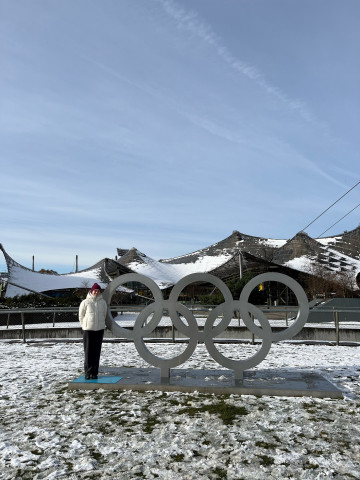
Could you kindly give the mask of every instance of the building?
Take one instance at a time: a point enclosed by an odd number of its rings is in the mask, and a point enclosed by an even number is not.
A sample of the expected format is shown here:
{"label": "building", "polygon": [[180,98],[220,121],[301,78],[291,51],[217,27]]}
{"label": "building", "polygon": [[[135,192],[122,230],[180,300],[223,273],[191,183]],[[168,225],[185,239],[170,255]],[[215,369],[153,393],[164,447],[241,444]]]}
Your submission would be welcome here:
{"label": "building", "polygon": [[[79,272],[60,275],[35,272],[21,265],[9,256],[0,243],[0,248],[4,255],[8,269],[8,283],[5,296],[11,297],[32,292],[48,293],[89,286],[96,281],[104,287],[112,279],[125,273],[139,273],[151,278],[166,294],[177,281],[191,273],[210,273],[225,281],[240,277],[247,272],[260,273],[268,271],[275,271],[289,275],[304,285],[321,270],[340,276],[346,276],[349,285],[354,290],[358,289],[360,284],[360,226],[353,230],[331,237],[313,239],[304,232],[300,232],[290,239],[286,240],[267,239],[248,235],[235,231],[228,237],[214,244],[196,251],[175,258],[155,260],[134,248],[126,249],[118,248],[115,259],[104,258],[91,267]],[[198,285],[198,291],[202,290],[204,286]]]}

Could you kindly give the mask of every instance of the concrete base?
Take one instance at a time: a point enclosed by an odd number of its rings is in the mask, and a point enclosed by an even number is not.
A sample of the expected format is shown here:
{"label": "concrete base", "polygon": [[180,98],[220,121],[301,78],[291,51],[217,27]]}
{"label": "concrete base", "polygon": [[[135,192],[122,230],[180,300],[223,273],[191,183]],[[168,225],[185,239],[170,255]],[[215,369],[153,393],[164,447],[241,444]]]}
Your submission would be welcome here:
{"label": "concrete base", "polygon": [[[102,368],[97,381],[86,381],[79,377],[68,384],[69,390],[91,390],[95,389],[148,391],[152,390],[167,391],[194,392],[221,394],[256,395],[283,396],[296,397],[305,396],[323,398],[342,398],[342,392],[318,373],[280,369],[249,371],[244,372],[244,381],[235,383],[234,374],[231,370],[206,370],[172,369],[169,381],[163,381],[160,377],[160,369],[152,368]],[[110,376],[112,381],[108,382]]]}

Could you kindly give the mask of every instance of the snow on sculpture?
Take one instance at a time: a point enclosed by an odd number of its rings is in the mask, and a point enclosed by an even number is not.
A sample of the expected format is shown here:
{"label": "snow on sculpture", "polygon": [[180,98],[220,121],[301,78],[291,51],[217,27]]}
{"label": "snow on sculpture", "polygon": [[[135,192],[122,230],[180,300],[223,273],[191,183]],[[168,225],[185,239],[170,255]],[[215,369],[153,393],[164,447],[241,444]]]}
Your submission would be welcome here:
{"label": "snow on sculpture", "polygon": [[[309,304],[305,293],[301,286],[293,279],[283,274],[272,272],[258,275],[248,282],[242,291],[239,300],[234,300],[229,289],[223,281],[213,275],[204,273],[196,273],[188,275],[176,283],[171,292],[168,300],[163,299],[162,292],[154,281],[143,275],[132,273],[123,275],[113,280],[104,291],[103,295],[109,306],[113,294],[118,287],[128,282],[138,282],[145,285],[153,294],[154,302],[144,307],[136,319],[133,330],[129,330],[118,325],[113,318],[109,308],[106,322],[107,326],[115,336],[133,340],[136,348],[140,356],[151,365],[160,368],[162,381],[169,382],[170,369],[179,366],[190,358],[199,342],[204,342],[209,353],[216,362],[225,367],[234,371],[236,383],[242,381],[244,371],[257,365],[264,360],[270,349],[273,342],[292,338],[302,329],[307,320],[309,312]],[[271,326],[263,311],[247,301],[254,288],[261,283],[271,281],[279,282],[289,287],[296,296],[299,309],[295,321],[288,327],[276,333],[272,332]],[[228,358],[217,350],[214,341],[229,325],[232,319],[234,311],[239,311],[246,326],[254,335],[262,340],[261,348],[252,356],[244,360],[236,360]],[[187,307],[178,301],[179,296],[183,289],[194,282],[207,282],[220,289],[225,301],[211,310],[206,320],[203,330],[199,330],[195,316]],[[189,338],[187,346],[183,352],[171,358],[161,358],[150,352],[143,339],[148,338],[159,324],[163,315],[164,310],[167,310],[175,328]],[[214,324],[220,315],[222,318],[218,324]],[[255,324],[254,317],[259,321],[260,326]],[[181,316],[186,319],[187,324],[182,321]]]}

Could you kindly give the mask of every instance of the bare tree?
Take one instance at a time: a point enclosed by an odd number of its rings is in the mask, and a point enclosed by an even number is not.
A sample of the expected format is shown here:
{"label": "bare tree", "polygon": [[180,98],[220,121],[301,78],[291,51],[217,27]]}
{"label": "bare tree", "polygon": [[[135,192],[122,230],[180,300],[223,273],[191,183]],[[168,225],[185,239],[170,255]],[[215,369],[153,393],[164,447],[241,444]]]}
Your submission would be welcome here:
{"label": "bare tree", "polygon": [[307,282],[307,293],[313,298],[321,297],[328,300],[331,296],[342,297],[353,297],[355,294],[356,286],[354,272],[352,271],[346,270],[339,272],[334,272],[327,267],[319,263],[315,263],[308,270],[309,276]]}
{"label": "bare tree", "polygon": [[336,290],[336,296],[341,297],[353,297],[355,293],[356,287],[355,274],[353,270],[352,271],[346,270],[341,271],[335,274],[336,284],[337,289]]}
{"label": "bare tree", "polygon": [[81,299],[87,298],[86,297],[90,289],[90,282],[87,280],[83,280],[81,283],[81,287],[76,289],[74,292],[75,296],[79,297]]}
{"label": "bare tree", "polygon": [[334,290],[334,283],[333,272],[323,265],[319,263],[314,263],[309,267],[308,271],[309,275],[307,283],[307,292],[311,298],[316,298],[320,297],[326,299],[330,297]]}

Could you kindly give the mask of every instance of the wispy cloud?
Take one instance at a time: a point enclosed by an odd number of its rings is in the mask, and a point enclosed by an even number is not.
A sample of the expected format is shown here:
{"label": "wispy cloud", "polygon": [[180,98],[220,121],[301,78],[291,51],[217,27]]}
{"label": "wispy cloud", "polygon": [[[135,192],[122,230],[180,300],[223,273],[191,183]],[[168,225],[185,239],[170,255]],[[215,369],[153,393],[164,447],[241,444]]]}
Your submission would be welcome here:
{"label": "wispy cloud", "polygon": [[186,10],[173,0],[154,0],[160,3],[164,10],[176,23],[178,28],[186,30],[213,48],[222,60],[226,62],[232,69],[253,81],[261,88],[269,94],[275,97],[290,109],[298,112],[301,117],[307,122],[323,127],[325,125],[317,121],[304,102],[292,98],[278,87],[270,83],[259,69],[235,57],[224,44],[219,36],[212,30],[211,26],[205,23],[196,12]]}
{"label": "wispy cloud", "polygon": [[354,171],[355,170],[350,170],[346,169],[342,166],[343,167],[338,167],[334,165],[329,166],[330,170],[334,172],[338,175],[349,177],[353,182],[354,178],[359,178],[360,176],[360,168]]}
{"label": "wispy cloud", "polygon": [[313,174],[317,175],[342,188],[347,188],[347,185],[338,178],[338,175],[330,175],[329,170],[321,167],[314,161],[295,150],[293,146],[276,137],[258,133],[249,130],[242,136],[236,131],[220,124],[212,119],[206,118],[190,112],[184,112],[190,121],[211,134],[237,145],[246,147],[248,154],[252,151],[257,152],[265,158],[270,156],[278,163],[288,167],[290,165],[296,168],[304,170]]}

